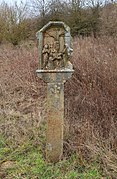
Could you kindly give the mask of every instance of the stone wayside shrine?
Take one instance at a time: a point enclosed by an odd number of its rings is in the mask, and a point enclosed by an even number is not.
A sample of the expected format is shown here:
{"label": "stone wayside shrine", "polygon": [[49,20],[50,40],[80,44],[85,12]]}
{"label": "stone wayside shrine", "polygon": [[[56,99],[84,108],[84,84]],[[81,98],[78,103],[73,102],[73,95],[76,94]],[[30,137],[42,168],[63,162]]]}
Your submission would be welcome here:
{"label": "stone wayside shrine", "polygon": [[46,154],[46,158],[48,162],[55,162],[60,161],[63,153],[63,137],[64,115],[64,84],[71,76],[74,71],[71,63],[70,60],[71,55],[73,50],[71,46],[72,42],[71,36],[70,33],[70,29],[67,25],[60,21],[51,21],[46,25],[41,29],[41,30],[37,32],[38,45],[39,51],[39,68],[40,69],[36,70],[37,75],[47,83],[47,121]]}

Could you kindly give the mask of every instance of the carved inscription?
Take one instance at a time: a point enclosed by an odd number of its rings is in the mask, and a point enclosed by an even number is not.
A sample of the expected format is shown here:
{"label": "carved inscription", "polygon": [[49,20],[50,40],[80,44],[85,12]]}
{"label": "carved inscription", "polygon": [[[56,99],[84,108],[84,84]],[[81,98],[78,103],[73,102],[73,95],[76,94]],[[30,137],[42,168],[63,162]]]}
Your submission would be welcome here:
{"label": "carved inscription", "polygon": [[61,86],[57,84],[54,85],[54,86],[50,88],[51,93],[54,94],[60,94]]}

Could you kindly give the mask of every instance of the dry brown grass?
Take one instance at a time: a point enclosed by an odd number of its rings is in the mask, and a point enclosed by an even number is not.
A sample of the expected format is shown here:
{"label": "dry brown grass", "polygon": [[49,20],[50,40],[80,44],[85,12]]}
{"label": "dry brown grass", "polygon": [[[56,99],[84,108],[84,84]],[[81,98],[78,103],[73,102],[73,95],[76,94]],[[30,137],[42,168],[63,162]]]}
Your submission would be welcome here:
{"label": "dry brown grass", "polygon": [[1,118],[0,123],[0,132],[4,134],[9,138],[14,140],[16,144],[22,143],[26,140],[30,138],[34,138],[38,139],[39,129],[40,123],[43,118],[44,114],[44,110],[42,110],[42,103],[45,103],[43,94],[44,86],[43,82],[39,80],[40,79],[36,77],[36,71],[38,64],[38,57],[37,59],[38,54],[37,47],[36,47],[32,44],[23,46],[16,47],[14,48],[13,46],[9,45],[2,45],[0,48],[0,77],[1,75],[0,82],[0,114]]}
{"label": "dry brown grass", "polygon": [[67,138],[69,145],[73,145],[74,150],[80,151],[81,159],[87,158],[85,159],[93,160],[97,159],[102,165],[102,162],[104,166],[103,168],[106,173],[114,176],[117,177],[117,94],[117,43],[116,39],[114,39],[107,37],[109,38],[97,39],[90,38],[80,39],[75,39],[74,44],[74,55],[73,60],[75,72],[71,80],[66,83],[66,110],[67,108],[66,116],[66,120],[69,126],[69,137]]}
{"label": "dry brown grass", "polygon": [[[81,159],[81,164],[83,164],[85,160],[89,161],[95,161],[99,162],[107,176],[117,177],[117,103],[117,40],[108,37],[96,39],[89,37],[90,38],[78,39],[74,39],[74,53],[72,61],[73,61],[75,71],[72,78],[65,84],[65,135],[64,144],[65,156],[77,151]],[[28,45],[23,47],[0,46],[0,102],[1,107],[0,112],[1,117],[0,124],[0,132],[15,140],[16,144],[23,142],[29,138],[35,138],[35,140],[39,140],[39,130],[40,122],[44,119],[45,115],[44,105],[46,105],[46,99],[43,97],[46,95],[45,84],[37,77],[35,72],[38,65],[38,51],[36,45]]]}

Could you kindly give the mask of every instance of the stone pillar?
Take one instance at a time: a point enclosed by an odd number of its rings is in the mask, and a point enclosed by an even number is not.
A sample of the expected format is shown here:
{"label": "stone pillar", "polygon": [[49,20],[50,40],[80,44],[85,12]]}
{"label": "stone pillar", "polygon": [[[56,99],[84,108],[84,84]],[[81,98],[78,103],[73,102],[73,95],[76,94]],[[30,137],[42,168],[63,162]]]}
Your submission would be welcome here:
{"label": "stone pillar", "polygon": [[48,161],[53,161],[55,162],[61,159],[63,152],[63,136],[64,112],[64,84],[62,83],[48,83],[47,98],[47,140],[46,153],[46,157]]}
{"label": "stone pillar", "polygon": [[54,163],[60,160],[61,160],[63,153],[63,136],[64,114],[64,84],[71,76],[74,71],[71,63],[69,60],[72,50],[71,46],[70,48],[71,43],[70,28],[67,26],[62,22],[52,22],[54,21],[50,22],[46,25],[38,32],[37,33],[37,37],[39,41],[39,58],[40,56],[39,65],[39,69],[36,71],[38,76],[42,79],[47,83],[47,125],[46,146],[46,159],[48,162],[52,162]]}

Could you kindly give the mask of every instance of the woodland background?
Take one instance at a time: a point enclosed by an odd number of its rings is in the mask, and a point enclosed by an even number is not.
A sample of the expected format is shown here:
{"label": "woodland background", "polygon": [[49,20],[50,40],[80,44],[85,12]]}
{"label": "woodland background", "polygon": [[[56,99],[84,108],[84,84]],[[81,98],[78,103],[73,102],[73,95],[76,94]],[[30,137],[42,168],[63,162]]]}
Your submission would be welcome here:
{"label": "woodland background", "polygon": [[66,2],[66,1],[55,0],[47,1],[48,2],[38,0],[36,1],[32,0],[24,4],[23,2],[19,3],[15,3],[11,6],[4,2],[0,3],[0,43],[5,42],[5,41],[10,42],[15,45],[19,44],[21,40],[31,39],[35,39],[35,33],[44,25],[51,20],[59,20],[63,21],[70,26],[72,35],[75,36],[91,36],[91,35],[95,37],[103,35],[116,36],[117,34],[117,3],[112,0],[110,1],[96,0],[98,1],[89,0],[91,1],[81,0],[74,0]]}

